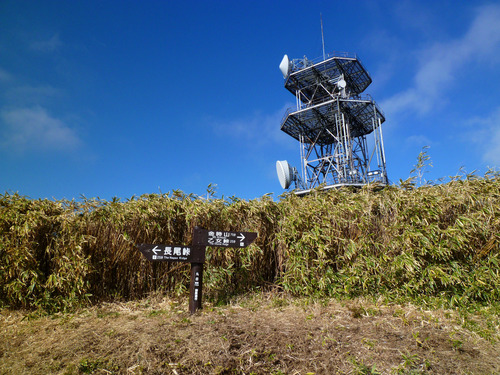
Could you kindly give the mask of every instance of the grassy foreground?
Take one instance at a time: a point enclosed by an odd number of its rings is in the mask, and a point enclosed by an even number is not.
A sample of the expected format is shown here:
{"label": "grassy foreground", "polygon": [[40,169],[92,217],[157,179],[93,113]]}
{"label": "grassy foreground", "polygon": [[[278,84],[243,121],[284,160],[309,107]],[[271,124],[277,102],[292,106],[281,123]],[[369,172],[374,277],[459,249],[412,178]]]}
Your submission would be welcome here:
{"label": "grassy foreground", "polygon": [[500,374],[500,349],[498,319],[495,326],[483,316],[468,317],[491,334],[489,341],[464,327],[461,316],[452,310],[426,310],[410,304],[391,304],[359,298],[342,301],[328,299],[294,298],[283,294],[254,294],[238,298],[228,305],[218,307],[206,302],[204,309],[193,315],[187,314],[187,299],[172,299],[159,296],[121,303],[105,303],[68,313],[59,313],[30,320],[24,312],[4,310],[0,313],[0,375],[42,375],[49,374],[70,375],[93,374],[214,374],[271,374],[275,375],[292,374],[324,375],[339,374],[376,375],[387,374],[426,375],[460,374]]}

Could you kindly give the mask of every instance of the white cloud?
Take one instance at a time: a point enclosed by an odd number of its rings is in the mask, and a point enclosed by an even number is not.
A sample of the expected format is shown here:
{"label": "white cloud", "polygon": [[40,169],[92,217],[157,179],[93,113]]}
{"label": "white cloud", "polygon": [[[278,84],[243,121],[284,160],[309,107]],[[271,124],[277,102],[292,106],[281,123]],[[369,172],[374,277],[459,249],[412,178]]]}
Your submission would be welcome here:
{"label": "white cloud", "polygon": [[212,125],[216,133],[237,138],[241,138],[251,142],[258,147],[270,143],[278,143],[283,144],[291,138],[280,130],[281,121],[287,108],[292,107],[292,103],[287,105],[273,113],[269,114],[256,113],[249,117],[237,119],[225,122],[216,122],[212,121]]}
{"label": "white cloud", "polygon": [[489,141],[489,146],[483,155],[483,160],[489,165],[493,167],[500,167],[500,119],[497,124],[497,128],[492,131],[491,137]]}
{"label": "white cloud", "polygon": [[53,151],[62,152],[67,152],[81,147],[82,143],[73,129],[59,119],[51,116],[44,108],[38,106],[30,108],[21,108],[10,110],[5,110],[0,113],[1,124],[3,129],[1,138],[3,138],[0,144],[1,148],[7,151],[21,153],[29,151],[38,151],[49,152]]}
{"label": "white cloud", "polygon": [[489,5],[478,8],[475,16],[467,32],[460,38],[444,43],[438,43],[420,51],[421,61],[415,76],[413,86],[384,101],[381,106],[389,113],[394,114],[399,112],[408,111],[424,114],[429,112],[438,101],[442,93],[455,79],[455,74],[467,64],[471,62],[479,62],[492,57],[499,57],[500,51],[500,5]]}
{"label": "white cloud", "polygon": [[467,133],[467,141],[471,141],[479,146],[482,153],[482,158],[484,162],[492,167],[500,167],[500,107],[499,107],[487,117],[476,117],[468,120],[467,124],[472,130]]}
{"label": "white cloud", "polygon": [[60,39],[58,34],[54,34],[50,39],[43,40],[39,40],[31,43],[30,48],[33,50],[41,52],[51,52],[55,51],[61,47],[62,43]]}
{"label": "white cloud", "polygon": [[0,66],[0,82],[4,81],[4,82],[8,81],[12,79],[12,75],[2,68]]}
{"label": "white cloud", "polygon": [[25,85],[11,88],[4,93],[6,98],[12,106],[26,107],[32,105],[42,105],[48,101],[58,96],[62,95],[63,90],[55,88],[49,85],[34,86]]}
{"label": "white cloud", "polygon": [[435,143],[427,137],[423,135],[413,135],[408,137],[407,137],[405,141],[407,145],[417,146],[422,147],[426,146],[430,146]]}

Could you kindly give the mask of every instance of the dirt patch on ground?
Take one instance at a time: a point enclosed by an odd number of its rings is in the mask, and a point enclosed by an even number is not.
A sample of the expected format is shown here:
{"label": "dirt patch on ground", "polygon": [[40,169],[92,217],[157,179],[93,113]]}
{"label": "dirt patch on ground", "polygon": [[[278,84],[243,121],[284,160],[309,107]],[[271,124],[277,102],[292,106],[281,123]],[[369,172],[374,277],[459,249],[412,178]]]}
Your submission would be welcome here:
{"label": "dirt patch on ground", "polygon": [[217,307],[205,306],[204,310],[194,315],[187,314],[187,303],[164,299],[102,305],[76,313],[31,319],[21,312],[3,310],[0,319],[0,374],[299,374],[500,374],[500,346],[496,340],[486,340],[459,325],[455,312],[423,311],[412,306],[383,305],[361,301],[311,303],[310,300],[294,300],[273,296],[246,299],[232,305]]}

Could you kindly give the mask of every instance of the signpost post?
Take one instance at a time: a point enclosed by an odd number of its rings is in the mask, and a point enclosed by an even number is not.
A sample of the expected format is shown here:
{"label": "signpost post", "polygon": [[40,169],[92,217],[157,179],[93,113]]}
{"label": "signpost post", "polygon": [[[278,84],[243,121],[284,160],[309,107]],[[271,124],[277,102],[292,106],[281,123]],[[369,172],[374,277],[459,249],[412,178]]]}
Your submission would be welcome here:
{"label": "signpost post", "polygon": [[150,261],[185,262],[191,263],[190,297],[189,306],[189,310],[192,314],[202,307],[203,264],[205,261],[206,246],[220,247],[243,248],[248,246],[257,238],[257,233],[251,232],[229,231],[229,232],[209,230],[197,227],[193,229],[193,238],[191,246],[179,245],[142,244],[137,247],[145,257]]}
{"label": "signpost post", "polygon": [[[191,275],[190,288],[189,311],[193,315],[198,309],[202,309],[202,295],[203,273],[203,263],[191,263]],[[205,247],[201,247],[205,251]]]}

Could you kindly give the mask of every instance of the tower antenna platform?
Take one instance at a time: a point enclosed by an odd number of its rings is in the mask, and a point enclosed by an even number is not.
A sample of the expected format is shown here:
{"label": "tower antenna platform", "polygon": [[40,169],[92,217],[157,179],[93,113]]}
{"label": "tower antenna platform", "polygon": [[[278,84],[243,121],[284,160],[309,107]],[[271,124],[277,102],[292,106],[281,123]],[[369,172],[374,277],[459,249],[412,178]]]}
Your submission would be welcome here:
{"label": "tower antenna platform", "polygon": [[285,161],[278,161],[276,166],[280,183],[285,190],[295,184],[295,194],[302,195],[318,187],[328,189],[349,186],[359,187],[374,182],[384,185],[388,184],[385,155],[381,125],[385,120],[384,113],[370,96],[362,93],[371,84],[372,79],[356,55],[345,53],[332,53],[316,60],[311,60],[305,58],[290,60],[286,54],[279,66],[285,81],[285,88],[296,97],[296,108],[291,108],[286,111],[281,123],[281,130],[298,141],[300,145],[301,168],[300,173]]}

